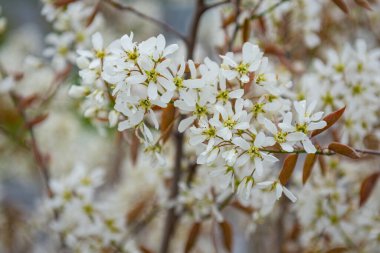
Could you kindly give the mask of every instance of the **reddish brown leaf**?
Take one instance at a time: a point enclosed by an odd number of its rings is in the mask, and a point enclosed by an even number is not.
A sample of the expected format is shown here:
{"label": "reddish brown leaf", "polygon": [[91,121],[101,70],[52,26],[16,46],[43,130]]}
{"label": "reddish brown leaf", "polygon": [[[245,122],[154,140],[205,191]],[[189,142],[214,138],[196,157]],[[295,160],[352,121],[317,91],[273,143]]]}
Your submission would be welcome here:
{"label": "reddish brown leaf", "polygon": [[349,9],[344,0],[332,0],[344,13],[349,14]]}
{"label": "reddish brown leaf", "polygon": [[49,114],[42,114],[38,116],[33,119],[28,121],[25,126],[27,129],[28,127],[28,129],[33,127],[41,123],[47,119],[48,115]]}
{"label": "reddish brown leaf", "polygon": [[346,145],[337,142],[333,142],[328,145],[329,150],[330,150],[342,155],[346,156],[353,159],[359,159],[360,157],[360,155],[352,148]]}
{"label": "reddish brown leaf", "polygon": [[343,114],[345,110],[346,107],[344,105],[344,107],[340,109],[329,114],[322,119],[328,124],[324,127],[325,128],[315,130],[312,132],[311,137],[313,137],[323,132],[328,129],[340,119]]}
{"label": "reddish brown leaf", "polygon": [[355,0],[356,4],[366,9],[371,11],[372,9],[369,2],[366,0]]}
{"label": "reddish brown leaf", "polygon": [[226,221],[224,221],[220,223],[219,224],[223,236],[223,240],[225,248],[229,251],[227,252],[232,252],[233,242],[233,231],[231,225]]}
{"label": "reddish brown leaf", "polygon": [[242,38],[243,42],[247,42],[249,40],[250,34],[250,19],[248,18],[247,17],[244,21],[242,31]]}
{"label": "reddish brown leaf", "polygon": [[307,181],[310,175],[315,163],[316,159],[316,155],[314,154],[307,154],[307,156],[306,156],[303,168],[303,177],[302,179],[304,185]]}
{"label": "reddish brown leaf", "polygon": [[376,185],[378,179],[380,175],[380,172],[375,172],[377,173],[374,173],[364,179],[361,185],[360,192],[360,197],[359,206],[363,206],[366,202],[367,201]]}
{"label": "reddish brown leaf", "polygon": [[144,246],[140,245],[142,246],[139,246],[139,250],[140,249],[142,253],[153,253],[153,251]]}
{"label": "reddish brown leaf", "polygon": [[22,111],[26,108],[30,106],[40,98],[39,95],[35,94],[32,94],[32,95],[25,97],[19,100],[18,107],[18,109]]}
{"label": "reddish brown leaf", "polygon": [[318,155],[318,160],[320,167],[322,175],[324,176],[327,170],[327,166],[326,164],[325,157],[322,155]]}
{"label": "reddish brown leaf", "polygon": [[298,155],[299,154],[289,154],[285,159],[282,170],[281,171],[279,177],[279,179],[282,185],[286,185],[286,184],[290,178],[293,172],[297,161]]}
{"label": "reddish brown leaf", "polygon": [[257,19],[260,31],[264,34],[266,34],[266,32],[267,30],[265,21],[263,17],[261,17]]}
{"label": "reddish brown leaf", "polygon": [[166,142],[170,136],[172,129],[174,124],[173,123],[175,116],[175,108],[173,104],[171,103],[169,103],[166,108],[164,108],[162,113],[161,120],[161,124],[160,129],[161,127],[161,133],[163,141]]}
{"label": "reddish brown leaf", "polygon": [[97,3],[92,13],[89,17],[86,24],[86,27],[90,26],[93,22],[99,10],[99,1],[98,4]]}
{"label": "reddish brown leaf", "polygon": [[141,215],[146,206],[147,202],[147,201],[145,198],[144,200],[137,203],[127,214],[127,223],[130,224],[138,219]]}
{"label": "reddish brown leaf", "polygon": [[225,28],[231,24],[234,23],[236,15],[236,13],[231,13],[230,15],[224,18],[222,23],[222,27]]}
{"label": "reddish brown leaf", "polygon": [[138,152],[140,144],[140,142],[136,134],[132,133],[132,142],[130,148],[130,152],[131,158],[133,165],[135,165],[137,161],[138,157]]}
{"label": "reddish brown leaf", "polygon": [[244,213],[248,215],[252,215],[253,211],[254,213],[254,208],[247,206],[242,205],[239,201],[235,201],[231,203],[231,206]]}
{"label": "reddish brown leaf", "polygon": [[193,247],[194,247],[199,236],[199,234],[201,227],[201,223],[197,222],[195,222],[192,226],[189,233],[187,241],[185,247],[185,253],[186,253],[190,252]]}
{"label": "reddish brown leaf", "polygon": [[335,247],[337,248],[333,248],[326,251],[326,253],[343,253],[348,251],[348,248],[344,247]]}

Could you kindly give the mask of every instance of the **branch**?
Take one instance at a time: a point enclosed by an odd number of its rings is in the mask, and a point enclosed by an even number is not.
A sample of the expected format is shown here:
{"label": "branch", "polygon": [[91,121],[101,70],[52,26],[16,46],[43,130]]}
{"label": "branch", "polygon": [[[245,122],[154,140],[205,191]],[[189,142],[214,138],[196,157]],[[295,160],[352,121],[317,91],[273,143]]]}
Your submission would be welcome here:
{"label": "branch", "polygon": [[[205,5],[204,0],[197,0],[196,9],[189,32],[186,39],[185,39],[187,47],[187,59],[191,59],[194,55],[194,51],[197,38],[199,25],[202,15],[211,7]],[[173,170],[173,173],[169,198],[170,200],[174,200],[177,196],[179,191],[179,184],[181,177],[181,165],[183,153],[183,148],[184,134],[177,131],[175,137],[176,148],[175,163]],[[165,222],[164,227],[163,235],[159,252],[164,253],[168,252],[170,244],[170,240],[175,230],[176,223],[180,216],[175,213],[175,208],[171,207],[168,211]],[[180,122],[184,117],[182,114],[179,120]]]}
{"label": "branch", "polygon": [[[34,129],[32,125],[31,125],[27,127],[27,129],[31,138],[31,150],[33,154],[36,163],[43,180],[46,190],[47,194],[49,198],[53,197],[53,193],[51,189],[49,184],[50,180],[49,170],[47,165],[38,145],[38,143],[36,139]],[[18,106],[19,102],[19,98],[14,92],[10,92],[10,95],[15,105],[18,110],[21,117],[25,124],[26,126],[28,122],[28,120],[26,114],[24,110]]]}
{"label": "branch", "polygon": [[206,11],[215,7],[217,7],[224,4],[230,3],[230,0],[226,0],[224,1],[223,1],[215,3],[208,5],[205,7],[204,6],[204,11]]}
{"label": "branch", "polygon": [[187,38],[173,27],[165,22],[155,18],[147,15],[142,12],[139,11],[130,6],[128,6],[113,0],[105,0],[105,3],[107,3],[119,10],[126,11],[128,11],[152,23],[160,26],[164,29],[172,33],[178,37],[182,40],[187,44]]}
{"label": "branch", "polygon": [[[307,153],[306,150],[296,150],[289,152],[291,151],[278,150],[264,149],[260,149],[260,151],[271,153],[286,154],[300,154]],[[354,148],[355,151],[360,153],[372,155],[380,156],[380,151],[375,150],[363,149],[358,149]],[[321,149],[323,150],[319,150],[314,154],[321,155],[325,155],[327,156],[336,155],[337,153],[331,150],[327,149]]]}
{"label": "branch", "polygon": [[233,45],[238,33],[240,26],[238,23],[238,19],[240,14],[240,0],[236,0],[235,6],[235,10],[236,14],[235,17],[235,21],[236,25],[234,30],[230,41],[228,46],[228,50],[231,51]]}
{"label": "branch", "polygon": [[267,14],[268,13],[272,12],[272,11],[284,3],[290,1],[288,0],[280,0],[280,1],[267,8],[267,9],[256,15],[254,14],[249,18],[252,20],[257,19]]}

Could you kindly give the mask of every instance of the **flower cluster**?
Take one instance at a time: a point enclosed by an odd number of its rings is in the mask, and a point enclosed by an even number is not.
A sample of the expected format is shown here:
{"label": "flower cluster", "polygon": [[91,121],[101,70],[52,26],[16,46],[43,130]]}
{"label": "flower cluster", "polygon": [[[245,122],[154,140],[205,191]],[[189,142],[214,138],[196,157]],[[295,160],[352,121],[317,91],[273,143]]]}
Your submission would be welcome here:
{"label": "flower cluster", "polygon": [[50,185],[52,192],[52,197],[44,200],[41,206],[41,210],[38,214],[44,217],[42,222],[48,222],[49,228],[54,231],[54,235],[59,235],[62,244],[76,252],[97,252],[117,249],[130,252],[139,252],[132,241],[127,240],[126,236],[127,234],[125,214],[122,210],[117,209],[117,200],[110,195],[100,196],[96,196],[96,189],[103,184],[104,176],[104,172],[100,169],[89,171],[82,166],[76,166],[68,176],[59,180],[55,179],[51,181]]}
{"label": "flower cluster", "polygon": [[[297,215],[300,224],[301,234],[300,241],[305,249],[321,249],[338,247],[341,245],[347,245],[357,249],[359,246],[362,252],[376,252],[378,247],[378,242],[380,234],[379,226],[380,218],[379,214],[380,208],[379,203],[372,198],[378,193],[379,187],[375,188],[372,196],[363,207],[359,207],[360,185],[358,178],[362,181],[364,177],[374,172],[371,170],[363,170],[349,163],[343,163],[335,158],[327,159],[327,164],[329,169],[324,176],[319,173],[320,168],[316,167],[315,174],[316,177],[300,190],[302,194],[293,208]],[[367,161],[360,164],[360,168],[364,168],[372,163]]]}
{"label": "flower cluster", "polygon": [[44,5],[42,11],[42,13],[50,23],[51,22],[55,31],[47,35],[46,41],[49,46],[44,50],[44,56],[52,58],[52,63],[55,68],[59,70],[64,68],[69,63],[75,63],[76,55],[76,50],[86,47],[88,45],[91,35],[101,28],[103,21],[102,15],[98,13],[97,7],[93,1],[76,1],[67,5],[65,4],[58,4],[50,0],[42,0]]}
{"label": "flower cluster", "polygon": [[[161,147],[151,129],[159,129],[159,112],[171,102],[183,116],[178,126],[178,131],[183,132],[189,128],[189,143],[197,148],[197,163],[211,166],[219,160],[223,161],[223,173],[228,176],[223,184],[235,190],[235,185],[240,185],[239,192],[245,192],[248,197],[252,188],[260,183],[255,181],[256,176],[262,175],[264,170],[278,161],[271,153],[273,147],[280,146],[279,150],[290,152],[296,149],[303,149],[309,153],[315,153],[316,149],[309,138],[310,132],[324,127],[326,123],[321,120],[323,112],[313,113],[317,102],[292,101],[286,98],[287,85],[281,84],[277,75],[272,72],[272,68],[267,59],[256,45],[249,43],[244,43],[241,54],[231,53],[221,56],[223,62],[219,64],[207,58],[200,64],[195,64],[192,60],[176,62],[169,57],[179,47],[175,45],[167,46],[165,38],[161,35],[149,39],[140,43],[133,42],[133,34],[125,35],[104,48],[100,34],[94,34],[93,39],[94,50],[90,51],[79,51],[78,64],[81,68],[82,86],[72,86],[70,91],[71,95],[86,96],[85,104],[97,97],[108,96],[108,106],[114,100],[114,109],[109,109],[112,113],[112,125],[119,121],[118,131],[134,128],[138,129],[147,151],[153,151],[160,160]],[[270,184],[280,197],[283,188],[274,181]],[[235,177],[240,169],[248,172],[241,177]]]}
{"label": "flower cluster", "polygon": [[319,108],[327,112],[331,112],[340,108],[346,106],[344,117],[344,129],[342,137],[342,142],[349,143],[361,144],[364,137],[371,133],[376,129],[378,122],[378,113],[380,109],[380,105],[378,102],[378,97],[380,93],[380,80],[377,74],[380,64],[380,49],[368,50],[366,43],[362,40],[358,40],[354,48],[346,43],[341,51],[329,50],[327,52],[325,61],[318,59],[314,61],[314,71],[303,76],[300,82],[300,92],[299,96],[305,96],[321,101]]}

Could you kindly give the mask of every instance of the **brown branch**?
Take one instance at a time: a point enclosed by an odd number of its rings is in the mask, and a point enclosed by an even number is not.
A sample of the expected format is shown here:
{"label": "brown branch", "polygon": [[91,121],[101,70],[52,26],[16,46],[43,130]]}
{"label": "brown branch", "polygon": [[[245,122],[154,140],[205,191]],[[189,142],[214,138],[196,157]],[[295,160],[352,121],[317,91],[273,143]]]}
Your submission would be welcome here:
{"label": "brown branch", "polygon": [[205,11],[206,11],[215,7],[217,7],[221,5],[226,4],[231,2],[231,0],[227,0],[219,2],[218,2],[208,5],[205,7]]}
{"label": "brown branch", "polygon": [[[198,33],[199,25],[202,16],[206,11],[210,9],[210,6],[205,5],[204,0],[197,0],[196,8],[190,29],[186,39],[185,39],[187,47],[187,59],[193,58]],[[181,177],[181,165],[183,153],[183,146],[184,134],[177,131],[175,137],[176,148],[175,163],[173,171],[171,186],[169,197],[170,200],[174,200],[177,196],[179,191],[179,184]],[[171,236],[174,234],[176,224],[180,216],[175,213],[175,209],[176,208],[172,207],[168,210],[165,222],[164,227],[163,235],[159,252],[162,253],[167,253],[169,249]],[[185,117],[182,115],[179,120],[180,121]]]}
{"label": "brown branch", "polygon": [[[290,151],[279,150],[265,149],[260,149],[260,151],[271,153],[284,154],[302,154],[307,153],[306,150],[295,150],[290,152]],[[355,151],[361,153],[371,155],[376,155],[380,156],[380,151],[376,150],[363,149],[359,149],[353,148]],[[326,148],[326,149],[319,150],[314,154],[330,156],[332,155],[336,155],[337,153],[333,151]]]}
{"label": "brown branch", "polygon": [[[37,142],[34,129],[32,125],[31,125],[27,127],[28,132],[31,138],[31,150],[33,154],[36,163],[43,180],[46,190],[48,196],[50,199],[53,195],[53,193],[50,187],[49,183],[50,179],[49,170],[45,160],[41,152]],[[19,98],[14,92],[10,92],[10,95],[20,115],[26,126],[27,126],[28,120],[25,112],[24,109],[19,106],[18,107],[20,99]]]}
{"label": "brown branch", "polygon": [[109,4],[115,8],[119,10],[126,11],[128,11],[152,23],[160,26],[164,29],[172,33],[178,37],[182,40],[187,44],[187,38],[173,27],[165,22],[145,14],[144,13],[137,10],[130,6],[128,6],[113,0],[105,0],[104,2]]}

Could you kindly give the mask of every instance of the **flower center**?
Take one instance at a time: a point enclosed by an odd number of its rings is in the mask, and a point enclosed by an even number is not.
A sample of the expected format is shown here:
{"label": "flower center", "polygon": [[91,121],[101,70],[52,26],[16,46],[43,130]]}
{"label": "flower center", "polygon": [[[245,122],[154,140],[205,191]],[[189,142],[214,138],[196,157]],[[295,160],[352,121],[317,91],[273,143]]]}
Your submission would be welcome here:
{"label": "flower center", "polygon": [[175,86],[179,89],[184,88],[183,81],[184,80],[180,77],[176,76],[173,80]]}
{"label": "flower center", "polygon": [[263,113],[265,113],[265,110],[263,108],[265,104],[266,103],[257,103],[253,105],[252,112],[253,112],[255,117],[259,116],[258,115],[258,114]]}
{"label": "flower center", "polygon": [[342,63],[334,65],[334,67],[336,71],[336,72],[341,73],[343,72],[345,68],[344,64],[340,64]]}
{"label": "flower center", "polygon": [[196,104],[196,107],[194,113],[193,111],[193,115],[197,116],[198,118],[202,116],[205,116],[207,113],[207,108],[205,106],[201,106],[198,104]]}
{"label": "flower center", "polygon": [[296,131],[301,132],[305,134],[307,134],[308,130],[307,129],[307,124],[305,123],[301,124],[297,123],[296,126]]}
{"label": "flower center", "polygon": [[259,151],[259,148],[254,146],[250,146],[250,147],[247,152],[250,156],[252,158],[258,157],[258,158],[262,159],[262,156]]}
{"label": "flower center", "polygon": [[100,51],[96,51],[96,57],[102,59],[105,57],[105,52],[102,50],[98,50]]}
{"label": "flower center", "polygon": [[267,80],[265,74],[264,73],[260,73],[257,77],[256,80],[256,84],[259,84],[266,81]]}
{"label": "flower center", "polygon": [[203,135],[207,136],[207,138],[208,140],[216,136],[216,129],[213,127],[211,127],[207,129],[202,132]]}
{"label": "flower center", "polygon": [[147,81],[149,82],[153,81],[155,83],[157,82],[158,72],[154,69],[153,69],[149,71],[145,71],[145,72],[147,76]]}
{"label": "flower center", "polygon": [[332,93],[328,92],[327,93],[326,95],[322,97],[323,103],[326,105],[333,105],[334,103],[334,97],[330,94]]}
{"label": "flower center", "polygon": [[352,94],[354,95],[358,95],[362,94],[363,90],[363,88],[361,84],[359,83],[355,85],[352,87]]}
{"label": "flower center", "polygon": [[248,69],[248,64],[246,64],[242,62],[242,63],[239,64],[236,68],[236,69],[241,75],[245,75],[249,72]]}
{"label": "flower center", "polygon": [[149,110],[151,107],[151,102],[148,98],[146,99],[141,99],[139,102],[140,107],[144,109],[145,110]]}
{"label": "flower center", "polygon": [[129,51],[126,52],[130,60],[131,60],[135,61],[138,57],[139,55],[136,49],[135,49],[132,51],[133,50]]}
{"label": "flower center", "polygon": [[228,101],[229,95],[228,91],[220,91],[216,98],[221,101],[225,103],[226,102]]}
{"label": "flower center", "polygon": [[284,143],[286,142],[286,138],[287,134],[288,133],[280,131],[274,136],[276,137],[274,137],[277,142],[280,143]]}
{"label": "flower center", "polygon": [[224,121],[224,126],[230,129],[231,130],[236,126],[237,122],[229,117],[228,119]]}

